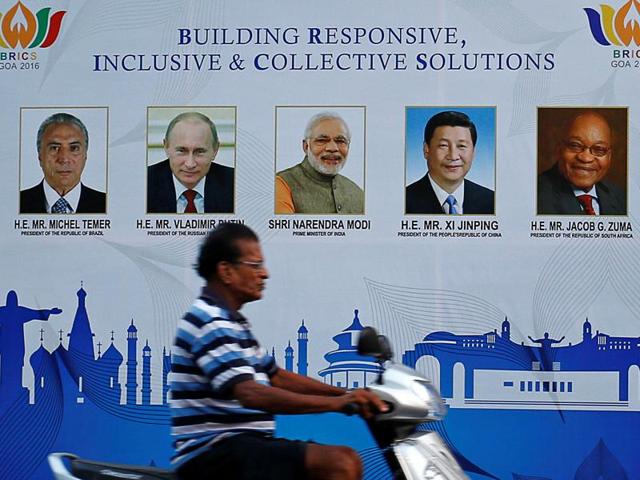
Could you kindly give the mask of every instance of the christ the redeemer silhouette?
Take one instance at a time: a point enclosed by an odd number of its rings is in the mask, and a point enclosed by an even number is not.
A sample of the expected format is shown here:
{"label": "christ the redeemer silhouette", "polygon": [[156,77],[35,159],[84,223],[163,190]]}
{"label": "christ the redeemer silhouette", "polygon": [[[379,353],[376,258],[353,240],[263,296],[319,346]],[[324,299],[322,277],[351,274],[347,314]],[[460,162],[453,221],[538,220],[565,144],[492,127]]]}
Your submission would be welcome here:
{"label": "christ the redeemer silhouette", "polygon": [[11,290],[7,294],[5,306],[0,306],[0,353],[1,357],[0,368],[0,400],[6,400],[10,399],[22,391],[22,371],[24,364],[25,347],[24,334],[24,324],[34,320],[45,321],[53,314],[59,314],[63,311],[59,308],[47,309],[33,309],[18,305],[18,297],[15,291]]}

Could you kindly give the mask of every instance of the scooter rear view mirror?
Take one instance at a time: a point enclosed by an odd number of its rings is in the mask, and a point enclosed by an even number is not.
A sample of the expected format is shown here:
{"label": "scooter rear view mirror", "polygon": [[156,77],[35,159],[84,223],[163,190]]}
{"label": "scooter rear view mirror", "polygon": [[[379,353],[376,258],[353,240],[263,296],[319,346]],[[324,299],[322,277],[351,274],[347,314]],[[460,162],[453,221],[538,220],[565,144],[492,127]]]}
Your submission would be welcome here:
{"label": "scooter rear view mirror", "polygon": [[388,360],[392,357],[392,353],[389,341],[385,336],[379,335],[375,329],[371,327],[365,327],[360,333],[358,341],[358,354],[365,356],[370,356],[375,358],[381,362]]}
{"label": "scooter rear view mirror", "polygon": [[359,335],[357,347],[359,355],[377,357],[381,354],[381,347],[377,331],[372,327],[364,327]]}
{"label": "scooter rear view mirror", "polygon": [[380,348],[381,353],[379,358],[383,361],[391,360],[393,356],[391,345],[387,337],[383,335],[379,335],[378,338],[381,349]]}

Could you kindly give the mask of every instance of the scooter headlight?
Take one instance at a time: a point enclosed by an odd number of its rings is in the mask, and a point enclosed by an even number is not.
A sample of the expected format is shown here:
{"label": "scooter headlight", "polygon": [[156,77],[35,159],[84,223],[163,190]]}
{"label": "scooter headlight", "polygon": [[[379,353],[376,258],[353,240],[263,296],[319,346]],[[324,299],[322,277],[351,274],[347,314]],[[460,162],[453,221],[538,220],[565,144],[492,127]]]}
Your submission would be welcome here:
{"label": "scooter headlight", "polygon": [[430,416],[434,417],[438,419],[443,418],[446,414],[446,407],[438,391],[431,382],[416,380],[412,384],[412,390],[417,396],[427,404]]}
{"label": "scooter headlight", "polygon": [[447,478],[437,466],[433,464],[429,464],[425,469],[423,476],[424,480],[447,480]]}

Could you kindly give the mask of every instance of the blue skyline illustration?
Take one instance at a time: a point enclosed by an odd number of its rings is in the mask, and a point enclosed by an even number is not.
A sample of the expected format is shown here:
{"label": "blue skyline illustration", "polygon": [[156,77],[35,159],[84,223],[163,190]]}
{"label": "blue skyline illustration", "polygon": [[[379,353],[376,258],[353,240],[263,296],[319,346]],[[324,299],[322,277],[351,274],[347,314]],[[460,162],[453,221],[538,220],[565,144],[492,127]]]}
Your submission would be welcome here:
{"label": "blue skyline illustration", "polygon": [[[461,371],[459,381],[464,384],[464,394],[452,406],[490,406],[494,408],[544,408],[601,410],[640,409],[640,399],[637,392],[630,398],[630,381],[640,381],[640,344],[637,337],[616,337],[599,331],[593,332],[591,323],[587,318],[582,325],[582,339],[579,343],[562,345],[564,338],[555,339],[547,332],[539,339],[528,337],[531,342],[541,344],[537,347],[514,342],[510,338],[511,323],[505,317],[499,334],[497,330],[478,335],[458,335],[444,331],[428,333],[414,348],[403,353],[401,362],[414,369],[422,357],[435,357],[440,369],[439,381],[441,393],[447,399],[455,398],[454,371],[456,367]],[[486,391],[481,382],[491,383],[490,397]]]}
{"label": "blue skyline illustration", "polygon": [[[25,357],[24,325],[33,321],[45,321],[62,312],[57,308],[35,309],[20,305],[17,292],[9,291],[4,306],[0,306],[0,416],[5,440],[0,441],[0,469],[0,478],[46,478],[45,456],[52,451],[69,450],[84,456],[119,462],[166,465],[171,454],[168,407],[170,356],[168,347],[139,342],[139,331],[133,320],[124,323],[121,336],[112,331],[109,342],[95,341],[86,304],[88,294],[82,285],[77,292],[77,306],[69,334],[59,331],[58,345],[51,351],[44,347],[42,328],[39,346],[27,357],[33,374],[33,403],[29,403],[29,390],[21,383]],[[459,419],[492,416],[500,408],[510,420],[503,427],[519,428],[539,415],[563,425],[577,414],[585,428],[601,421],[598,412],[609,411],[609,421],[601,425],[601,436],[586,451],[576,447],[571,457],[576,479],[589,479],[599,472],[616,472],[615,479],[636,478],[627,474],[640,470],[618,440],[620,423],[627,424],[619,414],[631,415],[630,429],[637,423],[638,399],[632,385],[638,385],[638,337],[617,337],[593,330],[590,320],[583,322],[582,339],[574,344],[546,333],[540,338],[528,337],[535,346],[511,341],[509,320],[505,319],[500,330],[476,335],[459,335],[449,332],[431,332],[402,355],[402,363],[419,368],[422,361],[437,362],[439,387],[451,409],[446,421],[426,428],[436,428],[453,446],[473,478],[502,478],[498,467],[485,468],[481,445],[467,446],[466,426],[458,425]],[[339,415],[327,416],[302,416],[302,422],[291,416],[278,416],[278,430],[291,436],[331,441],[346,432],[365,459],[366,479],[387,478],[388,473],[377,448],[366,435],[356,433],[365,427]],[[356,309],[352,319],[333,337],[336,347],[324,354],[325,366],[317,372],[322,381],[347,388],[363,388],[379,374],[378,364],[357,354],[357,336],[364,326]],[[310,329],[303,319],[297,331],[296,350],[289,341],[282,351],[284,368],[308,375]],[[513,472],[513,479],[560,479],[551,475],[528,475]],[[510,458],[519,471],[527,471],[528,460],[523,452],[522,458]],[[152,382],[153,361],[160,362],[162,381]],[[153,385],[161,385],[160,403],[152,403]],[[124,355],[114,340],[126,334]],[[597,391],[584,390],[589,384],[596,384]],[[555,419],[544,409],[559,412]]]}

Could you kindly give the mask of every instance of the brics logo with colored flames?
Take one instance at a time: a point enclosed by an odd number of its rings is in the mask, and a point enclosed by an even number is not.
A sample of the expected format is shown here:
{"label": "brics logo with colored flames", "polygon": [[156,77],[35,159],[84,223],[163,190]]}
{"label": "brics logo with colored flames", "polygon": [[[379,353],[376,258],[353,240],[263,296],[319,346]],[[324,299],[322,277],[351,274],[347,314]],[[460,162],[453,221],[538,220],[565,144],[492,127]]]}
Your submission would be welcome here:
{"label": "brics logo with colored flames", "polygon": [[614,8],[606,4],[600,4],[601,13],[592,8],[583,8],[587,15],[591,32],[594,38],[600,45],[607,46],[629,47],[633,41],[636,46],[640,46],[640,1],[636,0],[629,0],[616,11]]}
{"label": "brics logo with colored flames", "polygon": [[47,48],[54,44],[60,32],[62,20],[67,11],[58,11],[52,14],[50,7],[41,8],[36,14],[19,1],[4,14],[0,13],[0,47],[7,49],[20,49]]}

